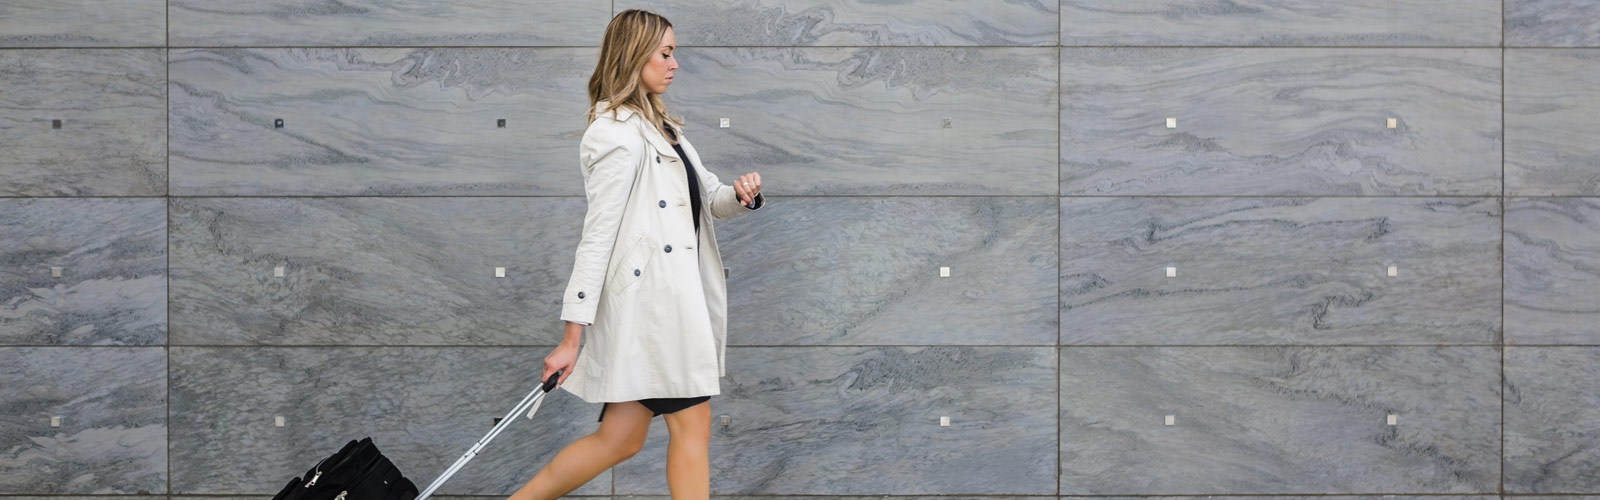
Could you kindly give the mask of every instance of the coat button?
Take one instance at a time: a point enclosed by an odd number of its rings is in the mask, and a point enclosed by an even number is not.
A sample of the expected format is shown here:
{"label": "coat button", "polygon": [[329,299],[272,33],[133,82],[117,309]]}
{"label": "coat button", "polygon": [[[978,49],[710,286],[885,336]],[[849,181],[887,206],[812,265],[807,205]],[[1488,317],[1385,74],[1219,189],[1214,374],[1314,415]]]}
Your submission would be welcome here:
{"label": "coat button", "polygon": [[636,276],[640,276],[641,275],[641,271],[639,269],[635,269],[634,271],[634,275]]}
{"label": "coat button", "polygon": [[659,163],[661,162],[661,158],[658,154],[655,158],[657,163]]}
{"label": "coat button", "polygon": [[658,204],[659,207],[664,208],[667,206],[667,202],[664,200],[660,200]]}
{"label": "coat button", "polygon": [[585,297],[585,293],[580,291],[580,292],[577,293],[577,297],[580,299],[586,298]]}
{"label": "coat button", "polygon": [[672,247],[670,245],[666,245],[665,248],[665,252],[669,253],[672,251]]}

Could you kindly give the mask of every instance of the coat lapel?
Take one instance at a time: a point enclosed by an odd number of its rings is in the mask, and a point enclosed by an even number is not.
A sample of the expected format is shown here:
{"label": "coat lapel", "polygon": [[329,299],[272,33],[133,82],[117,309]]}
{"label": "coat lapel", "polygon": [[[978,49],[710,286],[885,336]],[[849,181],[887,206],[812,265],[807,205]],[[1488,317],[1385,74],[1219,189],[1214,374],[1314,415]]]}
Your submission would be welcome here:
{"label": "coat lapel", "polygon": [[661,155],[676,159],[680,159],[671,143],[663,136],[661,131],[656,127],[644,122],[641,114],[638,121],[643,133],[648,141]]}
{"label": "coat lapel", "polygon": [[[657,127],[647,123],[643,115],[628,107],[622,107],[615,110],[617,121],[633,121],[648,142],[660,154],[671,158],[680,159],[672,145]],[[599,101],[596,105],[596,109],[605,109],[610,103],[606,101]]]}

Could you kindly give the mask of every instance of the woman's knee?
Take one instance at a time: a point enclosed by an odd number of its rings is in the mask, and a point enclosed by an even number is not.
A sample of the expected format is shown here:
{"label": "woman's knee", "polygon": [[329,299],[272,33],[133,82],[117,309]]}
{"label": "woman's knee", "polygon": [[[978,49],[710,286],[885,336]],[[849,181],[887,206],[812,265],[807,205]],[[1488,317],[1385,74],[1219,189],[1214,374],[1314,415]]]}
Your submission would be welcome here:
{"label": "woman's knee", "polygon": [[604,442],[607,448],[614,450],[621,459],[626,459],[638,453],[643,447],[646,439],[651,412],[637,403],[631,403],[624,405],[616,405],[608,411],[600,429],[595,432],[594,436]]}
{"label": "woman's knee", "polygon": [[641,451],[646,441],[646,435],[643,431],[629,437],[624,442],[620,444],[618,448],[624,459],[631,457]]}
{"label": "woman's knee", "polygon": [[608,433],[596,432],[593,436],[603,442],[606,448],[613,451],[621,461],[636,455],[642,449],[645,442],[645,433]]}

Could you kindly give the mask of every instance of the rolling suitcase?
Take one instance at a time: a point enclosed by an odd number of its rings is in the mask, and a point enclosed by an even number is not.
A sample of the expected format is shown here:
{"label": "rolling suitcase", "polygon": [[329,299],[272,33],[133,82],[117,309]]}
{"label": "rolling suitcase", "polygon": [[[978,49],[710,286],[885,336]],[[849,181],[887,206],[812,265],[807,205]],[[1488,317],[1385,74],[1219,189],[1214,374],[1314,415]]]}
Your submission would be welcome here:
{"label": "rolling suitcase", "polygon": [[334,454],[321,460],[301,477],[292,478],[284,488],[274,496],[272,500],[425,500],[458,471],[514,420],[515,416],[526,409],[528,418],[532,418],[542,403],[544,396],[554,389],[561,374],[559,370],[528,395],[504,417],[498,420],[494,428],[419,494],[414,483],[402,475],[398,468],[380,452],[369,436],[359,441],[352,440]]}

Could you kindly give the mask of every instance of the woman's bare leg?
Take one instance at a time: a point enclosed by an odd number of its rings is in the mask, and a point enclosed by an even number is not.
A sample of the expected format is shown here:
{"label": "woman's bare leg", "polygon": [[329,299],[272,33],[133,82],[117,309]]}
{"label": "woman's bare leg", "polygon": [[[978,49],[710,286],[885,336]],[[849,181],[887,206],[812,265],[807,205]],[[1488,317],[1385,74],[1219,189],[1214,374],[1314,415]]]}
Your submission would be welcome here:
{"label": "woman's bare leg", "polygon": [[711,423],[711,413],[708,401],[679,411],[663,415],[670,434],[667,454],[666,475],[672,500],[709,500],[709,475],[708,452]]}
{"label": "woman's bare leg", "polygon": [[593,479],[600,473],[635,454],[643,446],[653,412],[637,402],[607,404],[599,429],[596,432],[578,439],[564,448],[526,484],[510,496],[508,500],[555,500]]}

